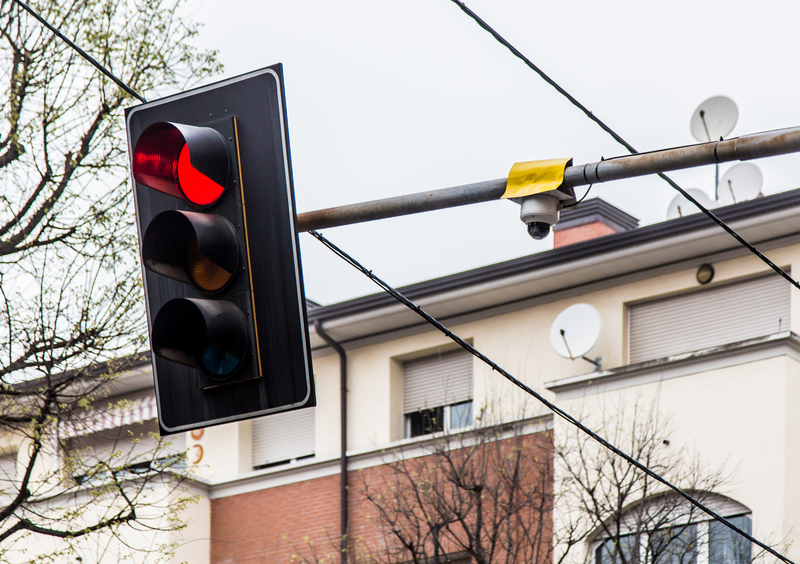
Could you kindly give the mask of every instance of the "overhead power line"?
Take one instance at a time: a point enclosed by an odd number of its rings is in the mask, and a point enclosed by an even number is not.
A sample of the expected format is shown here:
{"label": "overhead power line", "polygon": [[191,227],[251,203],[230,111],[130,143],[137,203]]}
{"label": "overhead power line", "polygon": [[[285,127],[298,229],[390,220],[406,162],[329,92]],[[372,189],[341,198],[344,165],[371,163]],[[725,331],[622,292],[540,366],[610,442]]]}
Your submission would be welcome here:
{"label": "overhead power line", "polygon": [[[364,274],[396,299],[420,315],[424,319],[469,352],[498,372],[515,385],[538,400],[549,409],[605,447],[674,491],[702,511],[788,564],[794,564],[791,560],[737,527],[690,495],[635,459],[605,440],[572,416],[547,400],[448,329],[442,324],[362,265],[319,233],[313,230],[309,232],[335,253]],[[638,152],[539,69],[460,1],[453,0],[464,11],[553,86],[632,153]],[[146,100],[99,62],[63,34],[22,0],[14,0],[24,9],[33,16],[42,24],[125,91],[142,102]],[[738,240],[799,288],[797,283],[687,193],[664,174],[658,174]]]}
{"label": "overhead power line", "polygon": [[[577,107],[622,145],[633,154],[638,154],[638,151],[572,96],[519,51],[462,2],[458,0],[452,0],[467,14],[514,54]],[[740,235],[700,203],[664,173],[656,173],[705,214],[777,273],[800,290],[800,284]],[[55,27],[22,0],[15,0],[20,6],[37,19],[41,23],[126,92],[144,103],[146,99],[117,77],[112,72],[64,35]]]}
{"label": "overhead power line", "polygon": [[[463,2],[459,0],[450,0],[500,43],[555,89],[620,144],[633,154],[639,153],[636,149],[550,77],[495,30]],[[663,172],[658,172],[658,176],[665,181],[713,221],[777,273],[798,289],[800,289],[800,284],[750,243],[698,201]]]}
{"label": "overhead power line", "polygon": [[127,93],[136,98],[143,103],[147,101],[140,95],[119,78],[115,76],[112,72],[64,35],[54,26],[22,0],[15,0],[17,4],[39,21],[43,25],[73,49],[82,57],[93,65]]}
{"label": "overhead power line", "polygon": [[337,255],[363,274],[401,303],[419,315],[427,322],[470,353],[499,373],[510,382],[537,400],[554,413],[618,456],[670,489],[703,512],[786,563],[795,564],[791,560],[738,527],[662,476],[609,442],[586,426],[573,416],[552,403],[508,372],[446,327],[440,322],[372,272],[317,231],[312,230],[308,232]]}

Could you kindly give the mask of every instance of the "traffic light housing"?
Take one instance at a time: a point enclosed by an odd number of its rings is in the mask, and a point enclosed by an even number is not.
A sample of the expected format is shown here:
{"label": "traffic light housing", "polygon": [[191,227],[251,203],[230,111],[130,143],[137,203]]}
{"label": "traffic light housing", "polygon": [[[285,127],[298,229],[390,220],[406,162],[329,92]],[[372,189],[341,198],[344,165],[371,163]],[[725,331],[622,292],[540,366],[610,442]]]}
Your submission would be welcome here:
{"label": "traffic light housing", "polygon": [[281,65],[258,71],[127,109],[126,120],[160,428],[162,435],[315,405],[315,400],[299,251]]}

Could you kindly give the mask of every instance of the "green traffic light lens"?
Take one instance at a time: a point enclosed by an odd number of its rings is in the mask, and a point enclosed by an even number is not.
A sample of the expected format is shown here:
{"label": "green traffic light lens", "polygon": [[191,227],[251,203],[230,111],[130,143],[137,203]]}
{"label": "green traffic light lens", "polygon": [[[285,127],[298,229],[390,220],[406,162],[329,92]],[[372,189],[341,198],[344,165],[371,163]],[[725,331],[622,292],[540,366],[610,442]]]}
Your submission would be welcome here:
{"label": "green traffic light lens", "polygon": [[206,371],[218,377],[226,376],[236,370],[242,360],[214,345],[210,345],[204,349],[201,355],[201,362]]}
{"label": "green traffic light lens", "polygon": [[161,308],[155,317],[151,336],[153,351],[158,356],[177,363],[202,370],[211,379],[223,381],[229,378],[242,365],[247,353],[249,340],[246,319],[241,310],[232,302],[187,298],[178,298],[169,301]]}

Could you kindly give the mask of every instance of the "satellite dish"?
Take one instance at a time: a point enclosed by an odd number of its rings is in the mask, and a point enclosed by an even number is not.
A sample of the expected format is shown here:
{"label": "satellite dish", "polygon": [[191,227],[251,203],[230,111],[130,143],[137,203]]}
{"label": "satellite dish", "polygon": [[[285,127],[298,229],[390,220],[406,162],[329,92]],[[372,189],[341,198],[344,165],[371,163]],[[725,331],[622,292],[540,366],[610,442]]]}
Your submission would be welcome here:
{"label": "satellite dish", "polygon": [[722,205],[728,205],[756,198],[760,194],[763,183],[763,177],[759,168],[755,165],[751,163],[740,163],[727,170],[720,180],[717,190],[719,200]]}
{"label": "satellite dish", "polygon": [[560,313],[551,326],[550,335],[551,346],[558,355],[572,360],[583,357],[587,353],[597,344],[602,328],[602,323],[599,311],[589,304],[581,303],[570,306]]}
{"label": "satellite dish", "polygon": [[693,113],[690,123],[690,130],[695,139],[701,142],[715,141],[726,136],[733,130],[738,118],[738,110],[736,105],[729,97],[717,96],[704,101]]}
{"label": "satellite dish", "polygon": [[[667,211],[667,219],[669,220],[697,213],[701,210],[681,194],[677,194],[673,199],[669,205]],[[718,203],[711,200],[705,192],[696,188],[691,188],[686,190],[691,196],[707,209],[718,207]]]}

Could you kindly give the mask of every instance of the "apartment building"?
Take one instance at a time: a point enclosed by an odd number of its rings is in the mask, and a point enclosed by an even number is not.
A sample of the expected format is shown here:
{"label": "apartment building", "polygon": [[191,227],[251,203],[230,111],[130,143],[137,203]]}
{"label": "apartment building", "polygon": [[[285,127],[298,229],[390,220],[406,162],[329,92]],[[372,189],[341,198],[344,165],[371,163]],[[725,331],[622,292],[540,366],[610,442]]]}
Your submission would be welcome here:
{"label": "apartment building", "polygon": [[[599,402],[619,402],[621,396],[658,397],[659,409],[670,417],[675,431],[667,439],[672,449],[690,448],[701,454],[706,465],[725,467],[733,476],[721,508],[773,542],[792,538],[800,517],[800,494],[793,478],[800,469],[800,446],[795,439],[800,421],[790,406],[798,396],[796,327],[800,302],[793,288],[702,215],[692,215],[638,229],[633,217],[599,200],[590,200],[572,213],[565,213],[556,231],[554,250],[405,287],[402,292],[528,385],[569,411],[588,412]],[[200,446],[212,462],[201,473],[209,482],[212,563],[270,560],[294,553],[306,537],[337,535],[340,516],[341,426],[340,357],[322,340],[315,327],[345,348],[347,368],[347,447],[349,472],[382,466],[387,450],[424,442],[427,433],[420,407],[437,409],[439,430],[470,428],[483,407],[500,405],[508,418],[522,413],[543,430],[562,428],[549,413],[386,294],[378,294],[309,310],[318,398],[316,409],[206,430],[202,437],[187,444]],[[800,254],[797,220],[800,215],[800,192],[793,191],[721,208],[717,213],[788,272],[797,271]],[[599,371],[585,361],[560,358],[550,346],[549,329],[560,312],[577,302],[593,305],[602,317],[602,331],[589,356],[601,358]],[[367,510],[353,488],[349,495],[352,535]],[[697,279],[702,265],[711,265],[714,277]]]}
{"label": "apartment building", "polygon": [[[663,448],[697,453],[708,468],[724,468],[728,481],[713,499],[715,508],[755,535],[777,545],[796,538],[800,520],[800,412],[793,407],[800,397],[800,293],[700,213],[640,228],[635,218],[597,198],[565,214],[555,231],[552,250],[408,286],[400,291],[514,376],[568,412],[590,414],[635,401],[655,402],[672,423]],[[428,457],[430,441],[444,435],[466,435],[487,421],[518,422],[519,433],[536,439],[544,452],[569,432],[564,422],[388,295],[379,293],[344,302],[308,308],[317,398],[316,408],[195,431],[179,438],[198,477],[194,486],[203,499],[186,513],[192,524],[182,535],[176,561],[219,564],[291,561],[313,548],[335,551],[345,517],[349,536],[374,547],[385,538],[372,507],[360,493],[365,483],[381,479],[390,458]],[[800,189],[719,208],[716,213],[787,272],[800,272]],[[591,304],[602,320],[597,342],[585,356],[598,364],[559,356],[550,344],[553,320],[574,304]],[[758,552],[746,543],[719,539],[696,545],[689,561],[698,564],[739,564]],[[580,559],[612,564],[617,561],[599,529],[581,545]],[[123,377],[127,394],[148,394],[149,367],[145,362]],[[685,524],[693,539],[711,538],[718,526],[701,517]],[[153,412],[141,408],[139,418],[154,418]],[[786,555],[797,558],[799,549],[791,544]],[[341,488],[345,469],[349,488]]]}

